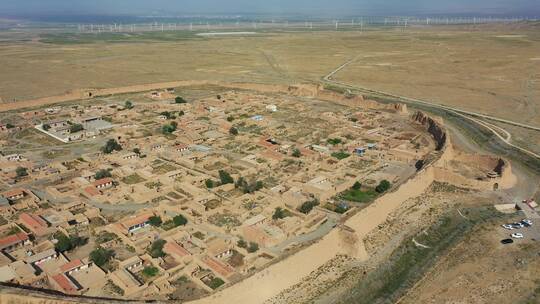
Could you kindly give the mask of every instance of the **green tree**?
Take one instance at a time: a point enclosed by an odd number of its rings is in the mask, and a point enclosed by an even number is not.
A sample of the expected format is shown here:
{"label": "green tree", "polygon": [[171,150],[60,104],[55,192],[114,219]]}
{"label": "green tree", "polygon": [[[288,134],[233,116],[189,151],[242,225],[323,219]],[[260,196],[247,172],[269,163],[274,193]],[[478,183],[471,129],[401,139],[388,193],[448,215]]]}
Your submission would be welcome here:
{"label": "green tree", "polygon": [[162,133],[165,134],[170,134],[174,132],[175,131],[177,126],[176,122],[172,122],[171,124],[166,124],[162,126]]}
{"label": "green tree", "polygon": [[250,254],[251,253],[255,252],[259,250],[259,246],[258,244],[254,242],[250,242],[248,248],[247,246],[247,250]]}
{"label": "green tree", "polygon": [[298,158],[302,156],[300,155],[302,155],[300,150],[298,148],[294,148],[292,152],[292,156]]}
{"label": "green tree", "polygon": [[245,240],[241,239],[237,241],[237,246],[241,248],[246,248],[247,246],[247,244]]}
{"label": "green tree", "polygon": [[206,187],[210,189],[214,187],[214,181],[210,179],[207,179],[205,182]]}
{"label": "green tree", "polygon": [[230,122],[234,121],[235,118],[232,116],[228,116],[227,119],[228,122]]}
{"label": "green tree", "polygon": [[163,257],[166,255],[163,251],[163,248],[166,242],[165,240],[161,239],[154,241],[148,250],[149,254],[154,258]]}
{"label": "green tree", "polygon": [[179,104],[183,104],[188,102],[183,98],[179,96],[178,95],[175,99],[175,103]]}
{"label": "green tree", "polygon": [[128,100],[129,101],[125,101],[124,108],[128,109],[132,109],[134,107],[132,102]]}
{"label": "green tree", "polygon": [[283,208],[279,207],[275,208],[275,209],[274,213],[272,217],[274,220],[281,219],[285,218],[287,216],[285,210]]}
{"label": "green tree", "polygon": [[185,226],[187,224],[188,220],[182,215],[178,215],[174,217],[173,216],[173,221],[176,226]]}
{"label": "green tree", "polygon": [[314,207],[318,205],[319,205],[319,201],[316,199],[312,199],[314,200],[304,202],[299,208],[298,210],[303,213],[305,214],[309,214]]}
{"label": "green tree", "polygon": [[122,150],[122,146],[114,139],[109,139],[106,144],[102,149],[103,152],[107,154],[109,154],[113,152],[114,151],[120,151]]}
{"label": "green tree", "polygon": [[42,127],[43,130],[47,131],[52,127],[48,124],[43,124]]}
{"label": "green tree", "polygon": [[58,232],[54,234],[54,238],[56,239],[55,249],[60,252],[63,252],[72,250],[77,247],[86,244],[88,240],[84,238],[74,235],[67,236],[60,232]]}
{"label": "green tree", "polygon": [[133,151],[135,154],[140,155],[141,153],[140,148],[134,148]]}
{"label": "green tree", "polygon": [[352,187],[353,190],[360,190],[361,188],[361,183],[357,181],[356,181]]}
{"label": "green tree", "polygon": [[149,219],[149,224],[156,227],[160,226],[162,224],[162,220],[160,216],[151,216]]}
{"label": "green tree", "polygon": [[74,133],[79,132],[85,129],[84,128],[81,124],[74,124],[70,126],[70,133]]}
{"label": "green tree", "polygon": [[387,180],[383,180],[376,186],[375,191],[379,193],[383,193],[390,189],[391,185],[391,183]]}
{"label": "green tree", "polygon": [[343,142],[342,141],[340,138],[330,138],[332,139],[328,139],[327,142],[332,145],[337,145]]}
{"label": "green tree", "polygon": [[223,170],[219,170],[219,177],[222,185],[225,184],[233,184],[234,182],[234,180],[229,173]]}
{"label": "green tree", "polygon": [[97,171],[94,177],[97,180],[108,177],[110,177],[112,176],[109,170],[105,169],[103,169],[98,171]]}
{"label": "green tree", "polygon": [[102,267],[108,263],[110,259],[114,256],[114,251],[105,249],[101,247],[94,249],[89,255],[90,260],[96,264],[97,266]]}
{"label": "green tree", "polygon": [[173,112],[165,111],[163,112],[161,112],[160,115],[162,115],[166,117],[166,119],[175,119],[176,117]]}
{"label": "green tree", "polygon": [[233,127],[231,127],[229,131],[230,134],[234,136],[238,135],[239,133],[237,128]]}
{"label": "green tree", "polygon": [[19,177],[23,177],[28,175],[27,168],[23,167],[17,167],[15,173],[16,171],[16,176]]}

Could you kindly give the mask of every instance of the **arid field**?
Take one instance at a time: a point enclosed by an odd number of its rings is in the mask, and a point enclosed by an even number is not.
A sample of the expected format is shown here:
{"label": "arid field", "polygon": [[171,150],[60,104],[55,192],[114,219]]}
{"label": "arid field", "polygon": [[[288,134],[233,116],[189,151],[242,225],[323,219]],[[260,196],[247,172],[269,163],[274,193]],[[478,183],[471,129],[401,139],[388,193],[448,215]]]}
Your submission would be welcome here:
{"label": "arid field", "polygon": [[0,32],[0,63],[2,70],[0,77],[0,97],[5,102],[62,94],[69,90],[81,88],[106,88],[130,85],[178,80],[218,80],[274,83],[316,81],[350,59],[357,59],[334,76],[335,80],[405,96],[419,98],[532,124],[538,126],[540,82],[540,33],[538,24],[512,24],[444,27],[374,28],[361,31],[284,31],[263,32],[253,36],[237,37],[201,38],[189,32],[147,33],[143,35],[125,33],[103,34],[40,34],[32,32]]}

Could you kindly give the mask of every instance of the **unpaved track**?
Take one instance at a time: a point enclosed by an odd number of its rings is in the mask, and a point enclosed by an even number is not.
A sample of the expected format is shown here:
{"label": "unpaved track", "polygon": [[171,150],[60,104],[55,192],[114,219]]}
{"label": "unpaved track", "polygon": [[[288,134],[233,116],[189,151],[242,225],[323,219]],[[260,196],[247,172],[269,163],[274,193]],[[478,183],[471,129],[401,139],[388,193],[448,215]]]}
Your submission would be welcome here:
{"label": "unpaved track", "polygon": [[[540,160],[540,155],[534,152],[514,144],[510,142],[511,138],[511,134],[505,129],[480,119],[481,118],[489,120],[496,121],[536,131],[540,131],[540,127],[533,126],[496,117],[479,113],[464,110],[454,107],[445,106],[440,104],[430,102],[398,95],[386,92],[366,88],[359,86],[336,81],[332,79],[334,75],[345,68],[350,64],[356,61],[358,57],[354,57],[356,58],[349,60],[327,75],[323,77],[323,82],[334,85],[369,93],[373,93],[379,95],[391,97],[408,103],[415,104],[426,105],[434,108],[443,109],[470,120],[487,129],[493,133],[506,144]],[[505,135],[504,138],[498,131],[494,130],[497,129]]]}
{"label": "unpaved track", "polygon": [[426,101],[394,94],[378,90],[371,89],[355,85],[333,80],[333,76],[345,68],[350,64],[356,61],[358,57],[355,57],[341,65],[336,69],[323,77],[323,82],[349,88],[360,91],[396,98],[407,102],[430,106],[436,108],[454,111],[463,114],[500,122],[536,131],[540,131],[540,127],[525,124],[480,113],[465,110],[454,107],[447,106],[436,103]]}

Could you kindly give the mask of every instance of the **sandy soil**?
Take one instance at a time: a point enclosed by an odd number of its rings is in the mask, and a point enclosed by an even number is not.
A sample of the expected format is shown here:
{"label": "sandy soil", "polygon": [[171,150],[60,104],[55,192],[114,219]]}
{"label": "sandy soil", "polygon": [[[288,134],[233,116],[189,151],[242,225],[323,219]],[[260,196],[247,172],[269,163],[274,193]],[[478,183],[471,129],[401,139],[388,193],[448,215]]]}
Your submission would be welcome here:
{"label": "sandy soil", "polygon": [[[538,287],[538,280],[540,280],[540,257],[537,253],[540,248],[539,242],[529,241],[509,246],[500,244],[499,240],[504,236],[493,232],[498,230],[498,227],[480,227],[470,238],[454,249],[451,253],[444,257],[419,285],[399,302],[402,303],[518,303],[534,295],[534,289]],[[538,297],[530,303],[537,303]]]}
{"label": "sandy soil", "polygon": [[45,44],[36,41],[22,42],[15,35],[0,45],[0,63],[3,72],[0,76],[0,98],[7,102],[59,95],[82,88],[110,88],[178,80],[214,80],[283,83],[317,80],[356,55],[359,60],[337,74],[335,79],[407,96],[427,99],[494,115],[535,124],[540,110],[537,96],[540,90],[538,51],[540,47],[540,31],[533,27],[484,26],[480,28],[455,27],[411,28],[405,31],[383,30],[363,32],[319,32],[275,33],[250,37],[230,37],[146,43],[141,42]]}

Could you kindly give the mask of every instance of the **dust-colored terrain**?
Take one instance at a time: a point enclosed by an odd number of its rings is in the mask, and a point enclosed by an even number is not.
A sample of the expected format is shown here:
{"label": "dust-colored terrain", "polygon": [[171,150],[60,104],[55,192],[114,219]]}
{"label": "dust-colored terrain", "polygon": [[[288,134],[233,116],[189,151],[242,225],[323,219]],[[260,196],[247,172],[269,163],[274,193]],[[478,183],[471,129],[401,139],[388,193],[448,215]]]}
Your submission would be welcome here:
{"label": "dust-colored terrain", "polygon": [[153,41],[151,36],[139,39],[121,39],[115,36],[112,43],[95,35],[69,36],[41,37],[35,33],[1,33],[0,62],[3,72],[0,76],[0,96],[4,101],[23,100],[63,94],[68,91],[84,88],[106,88],[180,80],[206,80],[251,81],[278,83],[307,80],[316,81],[346,61],[356,57],[356,61],[335,75],[336,80],[413,97],[422,98],[519,121],[536,124],[540,106],[537,98],[540,91],[540,56],[540,32],[536,24],[525,24],[520,26],[467,26],[394,29],[369,29],[363,31],[270,32],[248,37],[194,38],[183,34]]}

